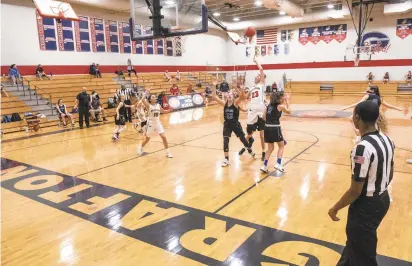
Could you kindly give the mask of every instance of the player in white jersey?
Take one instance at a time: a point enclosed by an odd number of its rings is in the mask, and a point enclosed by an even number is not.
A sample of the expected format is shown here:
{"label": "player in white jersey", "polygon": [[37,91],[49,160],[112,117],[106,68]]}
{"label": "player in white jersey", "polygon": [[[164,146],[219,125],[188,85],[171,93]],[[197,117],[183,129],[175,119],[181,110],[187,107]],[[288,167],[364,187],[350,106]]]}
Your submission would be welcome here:
{"label": "player in white jersey", "polygon": [[140,128],[139,132],[143,134],[143,130],[147,123],[147,117],[145,111],[143,100],[144,99],[141,99],[137,101],[135,105],[135,115],[138,120],[138,123],[137,120],[134,124],[135,129],[137,130],[137,129],[140,124]]}
{"label": "player in white jersey", "polygon": [[[164,110],[158,102],[157,104],[157,96],[153,94],[150,94],[150,89],[147,89],[143,98],[142,101],[148,111],[148,116],[147,123],[144,130],[145,138],[142,144],[138,145],[138,150],[137,152],[140,157],[143,153],[143,148],[149,141],[151,137],[159,135],[162,140],[167,153],[166,155],[168,158],[172,158],[172,155],[169,149],[168,144],[164,130],[160,120],[160,113],[167,113],[172,110]],[[147,95],[151,95],[149,97],[149,102],[147,99]]]}
{"label": "player in white jersey", "polygon": [[[254,60],[259,69],[259,74],[255,78],[255,85],[249,91],[247,96],[250,100],[249,105],[247,109],[247,134],[246,138],[249,143],[249,147],[251,148],[254,141],[253,134],[254,131],[258,130],[260,135],[261,144],[262,150],[262,162],[265,157],[265,149],[264,134],[265,122],[263,119],[263,114],[266,108],[265,99],[265,75],[262,67],[255,57]],[[239,155],[241,155],[246,151],[243,147],[239,152]]]}

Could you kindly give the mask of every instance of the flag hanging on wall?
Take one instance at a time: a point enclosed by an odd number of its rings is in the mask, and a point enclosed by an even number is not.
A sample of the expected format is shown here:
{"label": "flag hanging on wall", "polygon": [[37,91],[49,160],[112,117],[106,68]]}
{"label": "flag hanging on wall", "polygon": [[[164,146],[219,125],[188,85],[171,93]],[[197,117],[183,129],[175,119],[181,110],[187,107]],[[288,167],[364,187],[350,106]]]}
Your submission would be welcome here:
{"label": "flag hanging on wall", "polygon": [[91,18],[90,21],[90,25],[92,40],[92,51],[95,52],[106,52],[105,40],[104,33],[104,23],[103,19]]}
{"label": "flag hanging on wall", "polygon": [[334,39],[333,35],[335,30],[335,26],[334,25],[331,25],[327,26],[323,26],[321,32],[321,37],[320,37],[324,42],[329,43]]}
{"label": "flag hanging on wall", "polygon": [[128,23],[120,22],[118,22],[119,32],[119,40],[120,52],[123,53],[130,53],[131,51],[131,44],[130,31],[130,27]]}
{"label": "flag hanging on wall", "polygon": [[334,39],[340,43],[344,40],[346,39],[347,33],[347,25],[345,24],[340,24],[342,25],[337,25],[333,26],[335,27],[334,35]]}
{"label": "flag hanging on wall", "polygon": [[401,38],[403,39],[407,37],[408,35],[412,35],[412,18],[407,18],[409,19],[399,19],[397,20],[396,35]]}
{"label": "flag hanging on wall", "polygon": [[[132,44],[132,52],[135,54],[143,54],[143,41],[133,41]],[[135,28],[136,34],[137,36],[142,35],[142,26],[137,24],[136,23]]]}
{"label": "flag hanging on wall", "polygon": [[105,23],[105,30],[106,38],[107,52],[113,52],[118,53],[119,51],[119,44],[118,27],[118,23],[115,21],[106,20]]}
{"label": "flag hanging on wall", "polygon": [[90,46],[90,42],[89,31],[90,33],[89,26],[89,18],[87,17],[79,16],[80,21],[75,21],[74,23],[76,42],[76,51],[80,52],[84,51],[85,52],[89,52],[91,51]]}
{"label": "flag hanging on wall", "polygon": [[256,44],[259,45],[272,44],[277,43],[277,33],[278,29],[276,28],[268,28],[270,29],[266,29],[258,30],[256,32]]}
{"label": "flag hanging on wall", "polygon": [[164,39],[155,39],[154,42],[154,48],[155,54],[160,55],[164,55]]}
{"label": "flag hanging on wall", "polygon": [[[153,39],[151,39],[143,41],[144,53],[145,54],[151,55],[154,54]],[[147,34],[152,34],[152,27],[150,26],[146,26],[144,29],[144,33]]]}
{"label": "flag hanging on wall", "polygon": [[67,20],[61,19],[61,23],[57,23],[57,29],[59,44],[59,50],[62,51],[73,51],[75,50],[74,43],[73,22],[71,20]]}
{"label": "flag hanging on wall", "polygon": [[316,45],[321,39],[321,29],[323,28],[318,27],[314,27],[309,37],[309,40]]}
{"label": "flag hanging on wall", "polygon": [[38,33],[40,49],[43,50],[57,50],[56,30],[55,25],[55,19],[53,18],[44,18],[39,14],[37,10],[36,9],[36,14]]}
{"label": "flag hanging on wall", "polygon": [[273,52],[276,57],[279,53],[279,48],[277,44],[273,45]]}

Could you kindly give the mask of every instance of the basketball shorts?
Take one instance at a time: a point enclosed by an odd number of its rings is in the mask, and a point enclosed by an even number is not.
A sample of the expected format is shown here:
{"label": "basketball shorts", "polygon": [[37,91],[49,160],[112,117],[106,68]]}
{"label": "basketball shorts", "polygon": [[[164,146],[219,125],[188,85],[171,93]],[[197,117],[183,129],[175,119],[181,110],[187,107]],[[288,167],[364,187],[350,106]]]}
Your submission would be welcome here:
{"label": "basketball shorts", "polygon": [[224,125],[223,132],[223,136],[226,137],[231,137],[233,131],[238,138],[245,136],[245,134],[240,123],[241,122],[233,123],[229,123],[225,122]]}
{"label": "basketball shorts", "polygon": [[269,126],[265,126],[264,133],[264,137],[265,143],[272,143],[284,141],[283,134],[282,136],[282,131],[280,126],[272,127],[274,126],[267,127]]}
{"label": "basketball shorts", "polygon": [[149,137],[152,137],[156,136],[165,132],[163,127],[161,123],[147,123],[147,125],[145,127],[145,135]]}
{"label": "basketball shorts", "polygon": [[126,121],[126,119],[124,115],[120,115],[119,119],[116,119],[115,117],[115,124],[119,126],[121,126],[125,125]]}
{"label": "basketball shorts", "polygon": [[258,117],[258,119],[256,123],[252,124],[247,124],[247,134],[250,135],[256,130],[261,131],[265,129],[265,122],[262,117]]}

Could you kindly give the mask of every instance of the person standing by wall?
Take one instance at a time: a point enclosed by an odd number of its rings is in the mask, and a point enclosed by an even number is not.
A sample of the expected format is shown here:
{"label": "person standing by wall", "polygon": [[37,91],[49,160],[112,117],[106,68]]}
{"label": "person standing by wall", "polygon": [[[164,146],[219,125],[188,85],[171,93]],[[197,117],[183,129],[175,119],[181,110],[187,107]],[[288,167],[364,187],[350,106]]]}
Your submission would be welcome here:
{"label": "person standing by wall", "polygon": [[337,221],[341,220],[337,216],[338,211],[349,205],[348,217],[346,226],[347,242],[337,266],[377,266],[376,256],[377,240],[377,229],[388,211],[390,204],[390,198],[387,189],[393,177],[394,167],[394,144],[389,137],[378,131],[376,125],[379,115],[379,107],[374,101],[365,101],[358,104],[355,109],[353,115],[353,122],[355,126],[359,131],[362,137],[361,141],[355,146],[351,153],[351,161],[352,175],[351,186],[336,204],[329,210],[328,214],[333,221]]}
{"label": "person standing by wall", "polygon": [[79,126],[81,130],[83,127],[83,119],[85,119],[86,127],[89,128],[89,111],[90,101],[90,97],[87,93],[87,91],[85,87],[83,87],[82,90],[82,92],[77,95],[76,99],[76,103],[78,108],[79,118]]}
{"label": "person standing by wall", "polygon": [[132,89],[128,88],[127,88],[123,85],[121,85],[121,88],[117,91],[115,96],[118,101],[118,103],[122,95],[124,98],[124,104],[125,102],[127,112],[126,113],[126,121],[132,122],[132,112],[131,107],[127,107],[130,106],[131,106],[131,97],[133,94],[133,93]]}
{"label": "person standing by wall", "polygon": [[131,72],[133,72],[137,78],[137,73],[135,69],[134,70],[133,65],[130,58],[129,60],[128,58],[127,63],[127,69],[129,78],[131,76]]}

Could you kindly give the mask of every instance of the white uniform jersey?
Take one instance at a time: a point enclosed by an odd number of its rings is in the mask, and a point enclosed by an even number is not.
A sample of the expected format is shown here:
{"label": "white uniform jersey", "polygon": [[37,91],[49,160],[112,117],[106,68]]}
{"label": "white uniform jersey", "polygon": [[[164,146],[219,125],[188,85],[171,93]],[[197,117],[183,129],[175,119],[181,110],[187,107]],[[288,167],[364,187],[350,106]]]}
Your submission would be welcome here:
{"label": "white uniform jersey", "polygon": [[253,124],[257,122],[258,118],[258,117],[262,117],[265,109],[266,108],[265,101],[264,85],[260,83],[256,85],[250,90],[250,102],[248,108],[247,124]]}
{"label": "white uniform jersey", "polygon": [[161,108],[160,104],[156,103],[155,105],[151,105],[150,103],[149,107],[148,118],[148,122],[152,124],[159,123],[160,123],[160,116]]}
{"label": "white uniform jersey", "polygon": [[136,108],[136,116],[140,121],[141,122],[147,121],[147,119],[145,111],[143,105],[142,105],[138,108]]}

